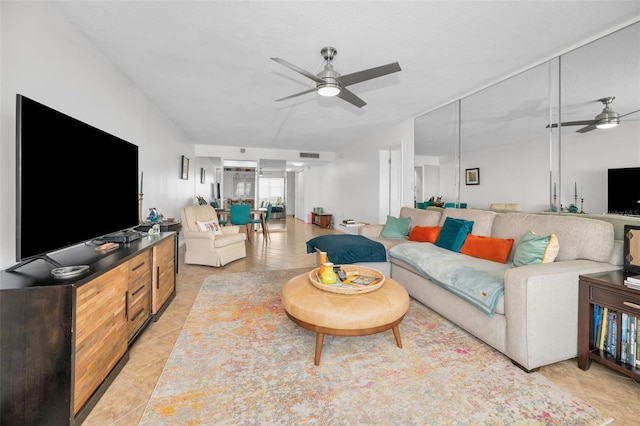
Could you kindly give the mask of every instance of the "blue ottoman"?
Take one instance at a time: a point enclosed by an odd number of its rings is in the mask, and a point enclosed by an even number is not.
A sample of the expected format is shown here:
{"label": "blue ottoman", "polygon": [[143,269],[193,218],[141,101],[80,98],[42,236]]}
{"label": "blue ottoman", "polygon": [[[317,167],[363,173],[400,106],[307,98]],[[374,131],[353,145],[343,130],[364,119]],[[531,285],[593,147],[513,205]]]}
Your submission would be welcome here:
{"label": "blue ottoman", "polygon": [[337,265],[342,264],[349,264],[365,262],[387,262],[386,250],[383,244],[369,239],[361,235],[341,234],[333,234],[319,236],[306,241],[307,253],[312,253],[322,251],[326,252],[328,261],[332,262]]}

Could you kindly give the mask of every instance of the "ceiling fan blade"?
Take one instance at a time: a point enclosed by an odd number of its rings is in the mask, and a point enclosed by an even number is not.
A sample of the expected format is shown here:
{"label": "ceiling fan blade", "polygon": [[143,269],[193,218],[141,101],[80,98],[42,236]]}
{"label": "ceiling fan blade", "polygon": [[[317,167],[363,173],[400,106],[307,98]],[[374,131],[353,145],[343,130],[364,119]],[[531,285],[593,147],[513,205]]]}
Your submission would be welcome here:
{"label": "ceiling fan blade", "polygon": [[595,124],[591,124],[578,130],[575,132],[581,133],[585,133],[596,129],[597,128]]}
{"label": "ceiling fan blade", "polygon": [[359,108],[361,108],[366,105],[366,102],[365,102],[353,93],[347,89],[343,87],[340,92],[336,96],[350,103]]}
{"label": "ceiling fan blade", "polygon": [[285,100],[300,96],[306,94],[314,92],[316,92],[316,88],[314,86],[314,88],[301,92],[276,100],[276,102]]}
{"label": "ceiling fan blade", "polygon": [[289,68],[299,73],[316,82],[322,82],[324,81],[315,75],[301,68],[282,59],[278,58],[270,58],[273,60],[288,68]]}
{"label": "ceiling fan blade", "polygon": [[[583,120],[581,121],[565,122],[561,123],[563,127],[570,126],[578,126],[593,125],[595,124],[595,120]],[[546,128],[557,128],[559,124],[555,123],[546,126]]]}
{"label": "ceiling fan blade", "polygon": [[343,87],[358,83],[389,74],[401,71],[400,65],[397,62],[389,64],[357,72],[340,76],[338,79]]}
{"label": "ceiling fan blade", "polygon": [[637,112],[640,112],[640,108],[639,110],[636,110],[625,114],[619,115],[619,118],[629,115],[633,114]]}

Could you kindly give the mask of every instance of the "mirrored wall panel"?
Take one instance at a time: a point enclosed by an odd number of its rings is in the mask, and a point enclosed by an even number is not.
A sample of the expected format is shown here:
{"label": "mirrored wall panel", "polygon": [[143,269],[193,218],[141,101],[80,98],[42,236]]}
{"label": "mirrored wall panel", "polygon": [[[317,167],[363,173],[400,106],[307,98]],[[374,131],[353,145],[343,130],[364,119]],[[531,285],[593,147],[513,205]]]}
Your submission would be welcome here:
{"label": "mirrored wall panel", "polygon": [[459,184],[459,101],[450,104],[416,118],[414,127],[415,155],[416,179],[421,177],[422,181],[417,183],[416,187],[422,190],[416,194],[416,203],[429,201],[432,197],[436,201],[440,196],[441,202],[458,203]]}
{"label": "mirrored wall panel", "polygon": [[626,178],[620,175],[621,181],[616,180],[616,173],[609,179],[609,169],[640,168],[640,23],[636,23],[573,51],[561,57],[561,154],[561,201],[565,211],[573,204],[582,212],[597,214],[609,212],[640,215],[640,185],[640,170],[630,171]]}
{"label": "mirrored wall panel", "polygon": [[[547,127],[553,113],[552,107],[553,89],[557,84],[557,67],[551,62],[540,65],[465,98],[461,102],[461,149],[460,153],[461,169],[460,201],[479,208],[488,208],[492,205],[519,204],[521,209],[527,211],[542,211],[550,208],[549,190],[550,186],[550,144],[551,130]],[[477,172],[479,179],[473,178]]]}
{"label": "mirrored wall panel", "polygon": [[443,195],[444,200],[479,208],[490,208],[492,204],[518,205],[522,211],[565,213],[619,213],[640,215],[640,157],[640,23],[636,23],[437,110],[415,118],[415,165],[422,172],[421,191],[416,190],[416,202],[426,200],[431,196]]}

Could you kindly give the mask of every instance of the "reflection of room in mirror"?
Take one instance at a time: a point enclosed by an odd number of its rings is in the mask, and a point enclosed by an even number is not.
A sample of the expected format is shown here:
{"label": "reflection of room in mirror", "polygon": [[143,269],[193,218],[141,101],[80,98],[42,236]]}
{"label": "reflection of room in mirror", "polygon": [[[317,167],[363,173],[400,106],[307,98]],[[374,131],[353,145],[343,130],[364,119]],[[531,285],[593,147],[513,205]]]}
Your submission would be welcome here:
{"label": "reflection of room in mirror", "polygon": [[[640,156],[640,95],[640,23],[635,23],[550,60],[415,119],[415,166],[422,168],[422,200],[416,193],[416,202],[425,201],[433,194],[443,194],[444,200],[465,202],[471,207],[486,208],[494,201],[519,203],[524,211],[541,212],[556,206],[574,204],[582,212],[587,201],[589,213],[607,213],[607,172],[610,168],[637,167]],[[621,116],[617,127],[576,132],[586,126],[557,124],[578,121],[592,122],[602,112],[605,105],[599,99],[616,96],[610,107]],[[482,186],[459,185],[466,182],[466,170],[478,166],[483,169]],[[582,188],[577,200],[572,187],[576,181],[581,183]]]}

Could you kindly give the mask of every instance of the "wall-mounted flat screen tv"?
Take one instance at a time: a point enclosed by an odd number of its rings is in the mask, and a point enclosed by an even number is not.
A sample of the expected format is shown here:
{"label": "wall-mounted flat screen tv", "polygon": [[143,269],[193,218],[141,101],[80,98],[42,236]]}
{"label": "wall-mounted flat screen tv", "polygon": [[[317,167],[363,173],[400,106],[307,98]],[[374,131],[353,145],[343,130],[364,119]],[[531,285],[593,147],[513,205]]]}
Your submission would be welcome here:
{"label": "wall-mounted flat screen tv", "polygon": [[640,216],[640,167],[634,167],[632,168],[626,168],[608,169],[608,214],[614,214]]}
{"label": "wall-mounted flat screen tv", "polygon": [[102,236],[134,227],[138,224],[138,146],[21,95],[17,95],[17,196],[16,257],[18,262],[95,239]]}

